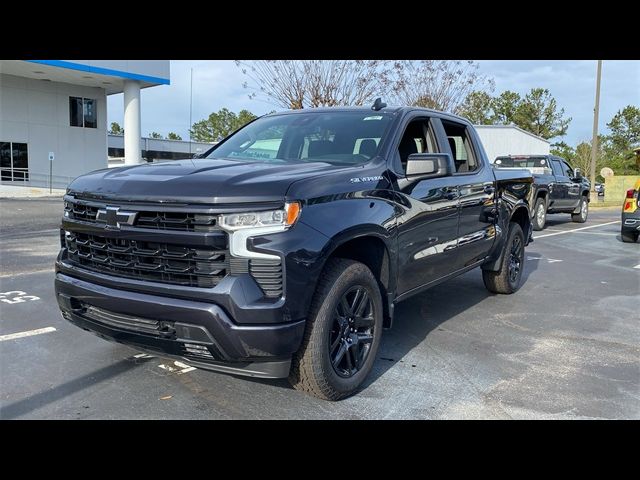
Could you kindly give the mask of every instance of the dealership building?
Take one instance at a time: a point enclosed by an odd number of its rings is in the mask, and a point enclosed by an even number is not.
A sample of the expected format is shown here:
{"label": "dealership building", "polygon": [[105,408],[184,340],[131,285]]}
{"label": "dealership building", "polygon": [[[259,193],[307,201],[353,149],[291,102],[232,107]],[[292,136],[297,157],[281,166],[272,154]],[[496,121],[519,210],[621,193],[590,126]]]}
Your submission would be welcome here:
{"label": "dealership building", "polygon": [[141,125],[141,89],[170,84],[170,64],[168,60],[72,60],[0,60],[0,176],[3,184],[27,184],[33,186],[49,186],[50,179],[54,188],[64,188],[70,180],[81,174],[108,166],[107,121],[107,95],[124,92],[124,164],[133,164],[142,162]]}
{"label": "dealership building", "polygon": [[550,154],[550,141],[526,131],[514,125],[475,125],[475,128],[480,138],[488,158],[492,164],[497,156],[519,155],[546,155]]}

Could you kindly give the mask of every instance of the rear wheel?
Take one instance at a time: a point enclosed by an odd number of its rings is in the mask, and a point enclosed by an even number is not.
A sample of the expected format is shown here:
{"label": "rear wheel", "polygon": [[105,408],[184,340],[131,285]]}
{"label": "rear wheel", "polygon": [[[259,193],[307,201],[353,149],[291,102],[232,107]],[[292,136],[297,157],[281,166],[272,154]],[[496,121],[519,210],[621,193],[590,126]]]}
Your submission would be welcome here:
{"label": "rear wheel", "polygon": [[633,243],[637,242],[639,234],[638,232],[621,231],[621,237],[623,242],[628,243]]}
{"label": "rear wheel", "polygon": [[508,294],[514,293],[519,289],[524,265],[524,235],[522,229],[518,223],[510,222],[508,237],[503,248],[502,259],[502,264],[500,270],[495,272],[483,270],[483,280],[486,288],[493,293]]}
{"label": "rear wheel", "polygon": [[538,231],[543,230],[546,222],[546,203],[544,198],[540,197],[536,201],[534,208],[534,216],[532,220],[533,230]]}
{"label": "rear wheel", "polygon": [[588,203],[587,197],[583,196],[582,195],[578,209],[579,207],[579,212],[571,214],[572,221],[578,223],[585,223],[587,219],[588,215],[589,201]]}
{"label": "rear wheel", "polygon": [[382,299],[378,284],[373,274],[366,265],[352,260],[336,258],[329,260],[320,280],[312,303],[302,346],[294,357],[289,381],[296,389],[304,391],[326,400],[338,400],[356,392],[372,368],[380,341],[383,321]]}

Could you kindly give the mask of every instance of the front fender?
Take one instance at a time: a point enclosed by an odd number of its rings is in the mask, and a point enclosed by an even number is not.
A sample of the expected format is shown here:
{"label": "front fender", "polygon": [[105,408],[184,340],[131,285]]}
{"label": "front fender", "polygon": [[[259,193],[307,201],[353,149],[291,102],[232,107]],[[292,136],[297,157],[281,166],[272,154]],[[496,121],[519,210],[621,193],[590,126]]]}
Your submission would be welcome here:
{"label": "front fender", "polygon": [[395,279],[395,261],[396,255],[395,240],[395,207],[392,203],[371,196],[363,197],[343,196],[343,198],[303,203],[302,212],[297,223],[287,231],[249,238],[247,246],[249,250],[276,255],[282,258],[284,263],[285,307],[287,314],[291,320],[306,318],[319,279],[326,262],[336,248],[350,240],[366,236],[372,236],[382,240],[389,254],[390,264],[390,279]]}

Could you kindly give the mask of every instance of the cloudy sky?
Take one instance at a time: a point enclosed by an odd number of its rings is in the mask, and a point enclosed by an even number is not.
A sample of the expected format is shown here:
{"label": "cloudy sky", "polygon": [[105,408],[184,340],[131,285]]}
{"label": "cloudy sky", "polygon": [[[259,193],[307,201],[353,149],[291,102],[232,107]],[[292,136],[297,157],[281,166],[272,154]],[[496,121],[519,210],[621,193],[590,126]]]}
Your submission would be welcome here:
{"label": "cloudy sky", "polygon": [[[236,112],[242,109],[247,109],[259,115],[278,108],[261,100],[248,98],[249,91],[242,87],[245,77],[232,61],[171,61],[171,85],[145,89],[142,93],[142,132],[144,137],[153,131],[166,135],[171,130],[188,140],[191,68],[193,68],[193,122],[197,121],[224,107]],[[591,138],[595,89],[596,61],[509,61],[503,60],[493,61],[483,60],[478,62],[482,73],[494,78],[496,86],[494,94],[508,89],[525,95],[532,87],[547,87],[567,115],[573,118],[564,140],[572,145]],[[600,131],[606,129],[606,124],[617,111],[630,104],[640,105],[640,61],[604,61],[601,90]],[[110,96],[108,100],[108,122],[115,121],[123,125],[123,103],[122,94]]]}

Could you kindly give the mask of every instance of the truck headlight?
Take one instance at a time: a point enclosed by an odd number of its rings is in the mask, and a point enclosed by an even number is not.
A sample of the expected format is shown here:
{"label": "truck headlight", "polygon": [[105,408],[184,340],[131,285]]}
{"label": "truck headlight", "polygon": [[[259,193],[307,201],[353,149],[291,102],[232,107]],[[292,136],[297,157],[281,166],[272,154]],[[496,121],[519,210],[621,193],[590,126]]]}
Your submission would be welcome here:
{"label": "truck headlight", "polygon": [[224,214],[220,215],[219,223],[221,228],[231,231],[250,228],[273,227],[282,227],[286,228],[292,226],[298,218],[301,210],[300,202],[291,202],[285,204],[285,208],[276,210],[257,212],[248,212],[233,214]]}

